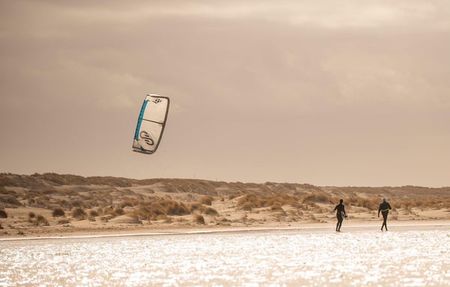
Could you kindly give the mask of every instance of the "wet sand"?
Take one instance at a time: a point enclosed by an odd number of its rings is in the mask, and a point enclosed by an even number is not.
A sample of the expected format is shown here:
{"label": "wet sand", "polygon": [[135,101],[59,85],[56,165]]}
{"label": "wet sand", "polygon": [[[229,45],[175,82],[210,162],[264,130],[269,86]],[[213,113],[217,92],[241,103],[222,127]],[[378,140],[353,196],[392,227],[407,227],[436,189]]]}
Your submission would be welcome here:
{"label": "wet sand", "polygon": [[[275,232],[286,231],[309,232],[334,232],[335,223],[308,223],[304,224],[276,225],[269,225],[258,227],[251,226],[247,227],[218,227],[210,226],[185,228],[187,227],[172,227],[144,229],[133,228],[118,230],[105,230],[77,231],[65,233],[52,233],[35,236],[31,235],[25,236],[18,236],[0,237],[0,241],[42,240],[47,239],[71,239],[94,238],[122,237],[145,236],[174,235],[201,234],[228,233],[261,232]],[[423,221],[393,221],[388,223],[389,231],[426,230],[450,230],[450,220],[425,220]],[[342,228],[341,233],[349,232],[370,231],[380,231],[381,222],[371,221],[351,221],[345,220]]]}
{"label": "wet sand", "polygon": [[1,242],[0,267],[0,286],[22,285],[29,286],[43,285],[52,286],[231,286],[377,286],[448,286],[450,282],[450,224],[392,225],[390,232],[380,232],[375,225],[345,226],[342,233],[336,233],[327,226],[310,226],[306,228],[264,229],[191,230],[162,233],[134,234],[81,235],[55,239],[47,238],[33,241],[8,239]]}

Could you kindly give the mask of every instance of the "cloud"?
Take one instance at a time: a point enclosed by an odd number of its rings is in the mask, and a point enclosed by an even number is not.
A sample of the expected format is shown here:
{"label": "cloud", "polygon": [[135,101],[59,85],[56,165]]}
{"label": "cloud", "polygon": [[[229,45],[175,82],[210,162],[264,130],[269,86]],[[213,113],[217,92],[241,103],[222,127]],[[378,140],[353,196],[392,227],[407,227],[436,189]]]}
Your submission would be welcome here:
{"label": "cloud", "polygon": [[68,4],[62,4],[64,9],[61,9],[61,3],[53,3],[49,6],[58,5],[64,17],[82,18],[87,21],[97,22],[110,21],[125,23],[142,22],[151,18],[159,17],[186,18],[201,18],[234,20],[239,19],[264,20],[291,24],[301,26],[337,29],[344,28],[368,28],[388,26],[413,26],[444,29],[448,30],[450,21],[447,16],[450,8],[448,3],[440,1],[374,1],[370,0],[362,1],[348,1],[332,2],[325,0],[313,1],[216,1],[212,2],[202,1],[175,1],[167,2],[163,1],[123,3],[119,1],[105,7],[104,5]]}
{"label": "cloud", "polygon": [[[332,183],[330,179],[349,184],[377,184],[373,174],[383,173],[386,179],[382,184],[408,183],[412,175],[428,184],[449,182],[440,169],[450,168],[445,160],[450,153],[449,108],[450,41],[448,17],[449,5],[444,2],[393,1],[257,1],[108,2],[107,7],[104,3],[15,1],[1,3],[0,58],[2,65],[0,72],[0,130],[4,139],[0,144],[1,169],[16,171],[48,171],[48,167],[67,172],[90,174],[106,173],[136,177],[156,176],[191,177],[194,166],[198,177],[261,181],[271,180],[298,181],[297,174],[314,183]],[[152,158],[152,163],[128,153],[137,111],[145,93],[159,93],[170,96],[173,104],[161,151]],[[437,157],[434,168],[424,156],[430,149]],[[353,170],[360,171],[361,178],[354,179]],[[24,134],[33,141],[20,140]],[[386,162],[393,162],[392,167],[386,167]],[[389,176],[399,171],[398,178]],[[341,164],[349,164],[340,172]]]}

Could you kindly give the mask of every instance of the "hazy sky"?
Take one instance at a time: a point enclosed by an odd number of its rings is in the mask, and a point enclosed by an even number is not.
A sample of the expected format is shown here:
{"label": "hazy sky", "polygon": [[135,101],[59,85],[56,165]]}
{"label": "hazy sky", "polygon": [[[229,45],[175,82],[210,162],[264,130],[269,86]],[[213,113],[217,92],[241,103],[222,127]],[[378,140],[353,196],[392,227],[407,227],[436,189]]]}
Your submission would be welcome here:
{"label": "hazy sky", "polygon": [[[251,181],[306,182],[319,185],[413,185],[450,186],[450,1],[345,1],[306,1],[116,1],[0,1],[0,171],[17,173],[52,172],[86,175],[108,175],[138,178],[167,177],[201,178],[234,181]],[[165,133],[157,153],[149,156],[131,152],[131,145],[138,112],[146,93],[157,93],[171,97],[172,105]]]}

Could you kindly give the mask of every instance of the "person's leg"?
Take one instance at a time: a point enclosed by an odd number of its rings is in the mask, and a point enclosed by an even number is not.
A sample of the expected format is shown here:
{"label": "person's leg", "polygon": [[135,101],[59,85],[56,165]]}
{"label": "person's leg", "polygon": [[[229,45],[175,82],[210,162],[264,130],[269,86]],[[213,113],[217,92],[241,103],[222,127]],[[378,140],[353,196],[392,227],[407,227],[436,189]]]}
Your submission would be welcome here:
{"label": "person's leg", "polygon": [[387,221],[388,213],[386,212],[387,213],[383,213],[383,224],[385,228],[386,232],[388,230],[387,227]]}
{"label": "person's leg", "polygon": [[339,219],[338,217],[338,227],[337,231],[340,231],[342,225],[343,219],[341,216]]}

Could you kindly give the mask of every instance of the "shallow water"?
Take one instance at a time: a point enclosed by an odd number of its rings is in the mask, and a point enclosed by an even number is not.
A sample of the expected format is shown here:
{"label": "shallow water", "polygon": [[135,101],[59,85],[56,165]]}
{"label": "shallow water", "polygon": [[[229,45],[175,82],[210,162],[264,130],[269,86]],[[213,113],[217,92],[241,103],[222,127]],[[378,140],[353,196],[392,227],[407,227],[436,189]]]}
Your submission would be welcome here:
{"label": "shallow water", "polygon": [[424,230],[381,233],[373,231],[357,231],[338,234],[330,232],[280,231],[153,236],[79,239],[70,239],[0,242],[0,286],[194,286],[325,286],[329,285],[364,286],[450,286],[450,230]]}

